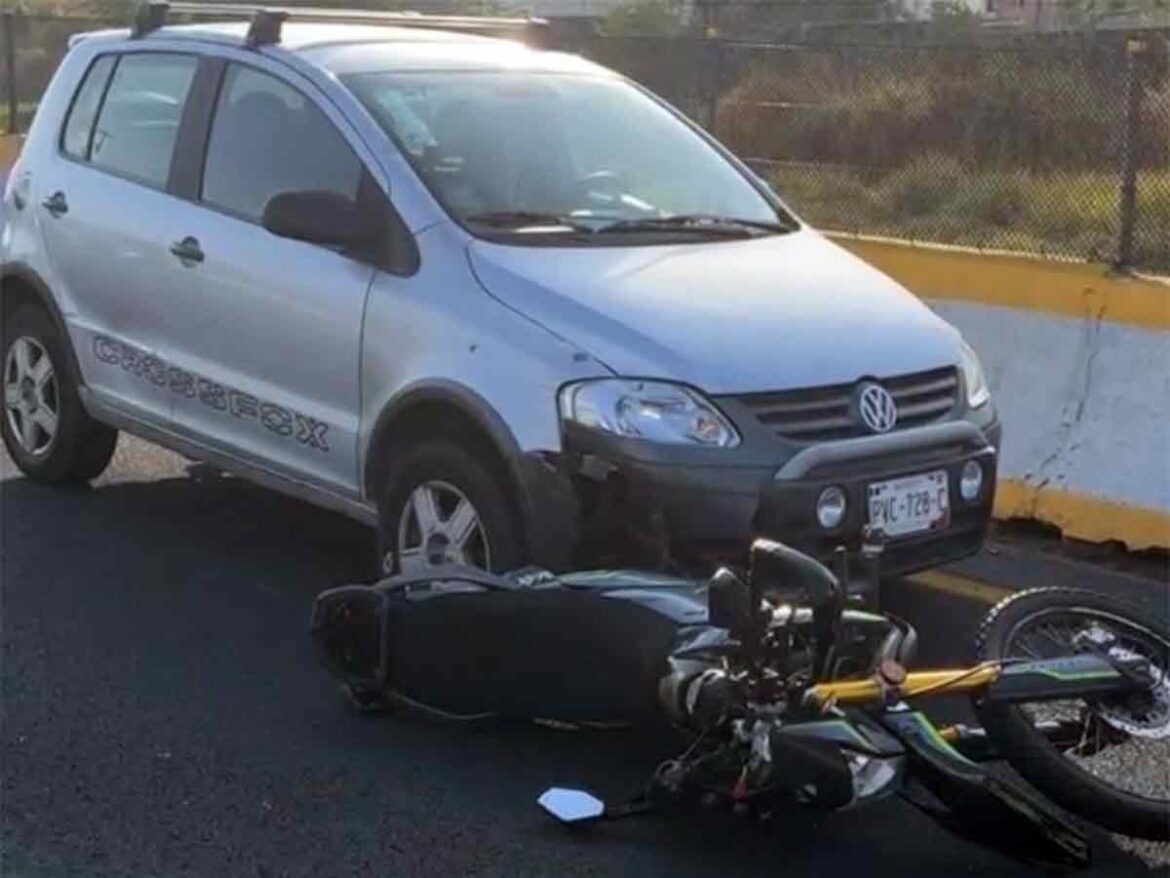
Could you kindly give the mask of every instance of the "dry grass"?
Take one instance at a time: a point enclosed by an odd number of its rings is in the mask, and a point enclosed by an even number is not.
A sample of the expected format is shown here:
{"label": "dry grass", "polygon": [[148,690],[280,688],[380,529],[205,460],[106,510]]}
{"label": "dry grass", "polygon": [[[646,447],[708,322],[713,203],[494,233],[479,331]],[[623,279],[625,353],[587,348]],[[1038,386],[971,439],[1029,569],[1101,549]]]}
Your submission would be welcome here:
{"label": "dry grass", "polygon": [[[1118,182],[1115,174],[1086,172],[1041,174],[1018,171],[970,170],[946,156],[928,155],[884,175],[866,175],[848,169],[775,165],[771,176],[777,189],[810,223],[825,228],[981,247],[1083,257],[1105,262],[1115,258],[1118,222]],[[1150,270],[1170,271],[1170,170],[1144,172],[1140,177],[1135,250],[1137,264]]]}

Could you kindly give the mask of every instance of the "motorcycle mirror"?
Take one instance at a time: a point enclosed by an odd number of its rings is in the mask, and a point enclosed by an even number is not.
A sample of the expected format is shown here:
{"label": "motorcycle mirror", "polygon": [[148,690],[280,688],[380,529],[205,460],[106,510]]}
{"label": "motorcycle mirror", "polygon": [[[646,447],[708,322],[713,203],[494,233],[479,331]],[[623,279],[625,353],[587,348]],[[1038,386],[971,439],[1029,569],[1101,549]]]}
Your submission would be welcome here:
{"label": "motorcycle mirror", "polygon": [[754,541],[750,551],[751,563],[749,578],[751,588],[759,593],[775,594],[787,602],[792,602],[815,608],[828,603],[839,595],[841,587],[837,578],[828,568],[813,558],[785,544],[761,538]]}
{"label": "motorcycle mirror", "polygon": [[739,633],[749,629],[752,619],[750,590],[735,573],[726,568],[720,568],[712,577],[708,585],[708,620],[711,625]]}
{"label": "motorcycle mirror", "polygon": [[538,800],[540,807],[563,823],[581,823],[599,819],[605,815],[605,804],[599,799],[584,791],[564,788],[550,788],[543,793]]}

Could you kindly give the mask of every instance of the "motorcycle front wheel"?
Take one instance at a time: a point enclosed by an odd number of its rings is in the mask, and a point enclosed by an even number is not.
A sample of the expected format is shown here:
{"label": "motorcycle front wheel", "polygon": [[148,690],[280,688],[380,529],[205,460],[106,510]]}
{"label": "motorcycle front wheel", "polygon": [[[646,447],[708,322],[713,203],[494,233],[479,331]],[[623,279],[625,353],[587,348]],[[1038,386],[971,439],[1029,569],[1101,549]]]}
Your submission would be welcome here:
{"label": "motorcycle front wheel", "polygon": [[[1165,619],[1154,619],[1109,596],[1073,589],[1045,588],[1016,593],[997,605],[982,622],[976,645],[978,659],[1001,661],[1047,659],[1073,655],[1087,648],[1102,649],[1123,658],[1141,657],[1151,664],[1154,681],[1146,690],[1124,695],[1012,704],[975,701],[975,708],[989,736],[1010,764],[1052,801],[1099,826],[1124,835],[1159,840],[1170,840],[1170,632]],[[1056,727],[1064,731],[1053,740],[1050,731]]]}

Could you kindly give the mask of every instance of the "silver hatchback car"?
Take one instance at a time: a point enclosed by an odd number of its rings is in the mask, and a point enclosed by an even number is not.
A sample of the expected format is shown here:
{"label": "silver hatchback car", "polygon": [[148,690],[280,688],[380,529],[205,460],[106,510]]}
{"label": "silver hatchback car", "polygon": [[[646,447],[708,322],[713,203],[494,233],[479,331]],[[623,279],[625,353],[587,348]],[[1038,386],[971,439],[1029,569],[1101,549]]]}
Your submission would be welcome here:
{"label": "silver hatchback car", "polygon": [[4,443],[28,476],[54,482],[92,479],[109,463],[118,429],[141,435],[179,452],[377,525],[382,567],[389,572],[452,562],[505,570],[532,563],[555,569],[616,553],[654,562],[742,558],[752,534],[769,534],[818,555],[857,543],[867,525],[887,536],[887,570],[923,568],[979,550],[990,516],[1000,429],[979,364],[957,333],[908,292],[803,224],[757,176],[697,126],[634,83],[579,57],[466,32],[510,24],[409,15],[332,14],[341,21],[287,21],[288,13],[256,10],[250,22],[166,25],[166,3],[144,8],[134,29],[79,35],[50,84],[7,186],[2,240]]}

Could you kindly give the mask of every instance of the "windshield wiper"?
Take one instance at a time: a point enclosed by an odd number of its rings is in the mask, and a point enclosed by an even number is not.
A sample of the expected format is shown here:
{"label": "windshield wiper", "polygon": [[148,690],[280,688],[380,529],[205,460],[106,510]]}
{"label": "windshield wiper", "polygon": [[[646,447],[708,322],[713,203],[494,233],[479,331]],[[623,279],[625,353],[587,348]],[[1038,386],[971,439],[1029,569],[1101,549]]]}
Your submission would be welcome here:
{"label": "windshield wiper", "polygon": [[763,221],[704,214],[669,215],[668,216],[625,219],[601,227],[596,233],[651,231],[681,231],[720,235],[740,236],[760,232],[775,234],[787,233],[797,230],[794,224],[777,221]]}
{"label": "windshield wiper", "polygon": [[465,222],[519,231],[528,227],[542,227],[542,230],[551,230],[551,226],[575,232],[592,232],[590,227],[562,214],[547,212],[516,210],[502,210],[473,214],[465,217]]}

